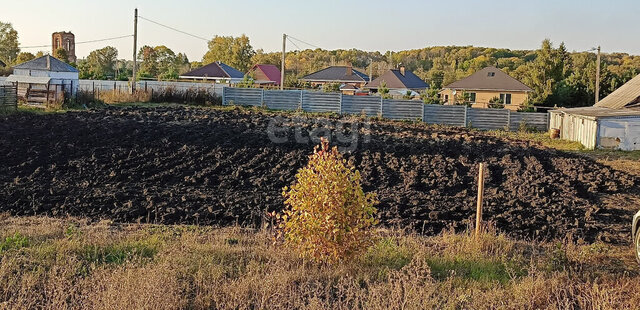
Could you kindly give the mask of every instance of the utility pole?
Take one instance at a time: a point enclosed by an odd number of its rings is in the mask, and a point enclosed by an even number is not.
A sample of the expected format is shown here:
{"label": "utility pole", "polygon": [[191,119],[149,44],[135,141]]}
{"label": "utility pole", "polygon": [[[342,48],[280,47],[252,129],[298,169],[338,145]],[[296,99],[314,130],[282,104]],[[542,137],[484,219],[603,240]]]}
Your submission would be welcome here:
{"label": "utility pole", "polygon": [[600,80],[601,60],[601,48],[602,47],[598,46],[597,51],[596,77],[595,88],[595,101],[596,105],[599,101],[600,95]]}
{"label": "utility pole", "polygon": [[138,14],[138,10],[136,7],[134,15],[134,29],[133,50],[133,68],[132,73],[133,77],[132,78],[132,93],[135,92],[136,88],[136,78],[137,74],[136,70],[137,64],[137,32]]}
{"label": "utility pole", "polygon": [[281,60],[281,75],[280,90],[284,90],[285,76],[285,61],[286,47],[286,43],[287,35],[283,33],[282,53]]}

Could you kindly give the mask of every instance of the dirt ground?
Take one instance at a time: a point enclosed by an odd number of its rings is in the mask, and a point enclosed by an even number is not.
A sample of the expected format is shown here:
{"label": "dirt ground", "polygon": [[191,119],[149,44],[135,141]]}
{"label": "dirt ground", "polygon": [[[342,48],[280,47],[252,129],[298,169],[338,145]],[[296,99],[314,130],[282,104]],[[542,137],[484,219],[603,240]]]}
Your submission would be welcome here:
{"label": "dirt ground", "polygon": [[[141,108],[137,107],[42,115],[23,113],[0,118],[0,210],[16,215],[76,216],[125,222],[136,222],[258,226],[264,222],[266,211],[279,210],[283,207],[282,188],[293,181],[296,171],[304,165],[314,143],[297,143],[296,138],[330,131],[338,125],[337,119],[311,117],[276,121],[279,133],[274,136],[268,130],[274,123],[274,114],[269,112],[178,107]],[[475,211],[477,166],[479,162],[487,162],[485,218],[510,235],[527,239],[563,238],[567,235],[590,242],[598,240],[613,243],[628,243],[629,223],[640,201],[639,176],[585,156],[543,148],[530,142],[500,139],[478,131],[398,122],[372,121],[369,125],[354,118],[342,120],[358,124],[349,134],[360,133],[357,147],[348,150],[345,157],[362,172],[365,190],[377,192],[382,225],[404,228],[430,235],[451,227],[459,232],[472,223]],[[340,137],[333,131],[334,144],[349,147],[349,142],[336,143]],[[286,138],[287,142],[275,143],[269,137]]]}

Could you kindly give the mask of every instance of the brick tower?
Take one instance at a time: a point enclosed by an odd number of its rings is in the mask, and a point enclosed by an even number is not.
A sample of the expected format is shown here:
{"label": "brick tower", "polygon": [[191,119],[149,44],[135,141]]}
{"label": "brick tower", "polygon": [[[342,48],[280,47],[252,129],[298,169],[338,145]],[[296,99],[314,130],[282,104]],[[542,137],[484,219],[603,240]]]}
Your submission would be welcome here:
{"label": "brick tower", "polygon": [[59,48],[63,48],[67,51],[68,57],[68,62],[76,62],[77,60],[75,49],[75,37],[73,33],[69,32],[56,32],[52,34],[52,55],[55,55],[55,51]]}

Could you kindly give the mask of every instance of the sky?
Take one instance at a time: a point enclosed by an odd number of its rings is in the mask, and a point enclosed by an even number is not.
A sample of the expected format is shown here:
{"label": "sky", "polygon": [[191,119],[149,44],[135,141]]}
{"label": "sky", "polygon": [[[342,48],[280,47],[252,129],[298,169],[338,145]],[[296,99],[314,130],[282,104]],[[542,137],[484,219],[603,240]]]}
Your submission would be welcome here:
{"label": "sky", "polygon": [[[0,21],[11,23],[18,32],[20,45],[25,47],[51,44],[51,33],[58,31],[72,31],[79,42],[129,35],[133,33],[134,8],[138,8],[140,16],[207,39],[216,35],[249,36],[253,48],[268,51],[280,51],[282,47],[282,34],[285,33],[310,44],[295,42],[300,48],[351,49],[386,52],[446,45],[464,45],[516,49],[537,49],[544,38],[550,38],[556,45],[564,41],[569,51],[583,51],[599,45],[604,52],[624,52],[640,56],[640,0],[615,0],[601,1],[579,0],[540,0],[534,1],[502,0],[468,1],[444,0],[437,1],[397,0],[346,1],[342,0],[308,1],[302,0],[227,0],[223,1],[185,0],[180,1],[150,0],[75,1],[67,0],[45,1],[37,0],[3,1],[0,10]],[[199,61],[207,50],[207,41],[167,29],[140,18],[138,22],[138,47],[145,45],[164,45],[176,52],[186,53],[190,61]],[[86,57],[92,51],[109,45],[117,48],[121,59],[133,59],[133,39],[128,37],[111,41],[79,44],[75,47],[78,58]],[[40,50],[49,52],[51,47],[22,49],[34,53]],[[287,42],[290,51],[298,48]]]}

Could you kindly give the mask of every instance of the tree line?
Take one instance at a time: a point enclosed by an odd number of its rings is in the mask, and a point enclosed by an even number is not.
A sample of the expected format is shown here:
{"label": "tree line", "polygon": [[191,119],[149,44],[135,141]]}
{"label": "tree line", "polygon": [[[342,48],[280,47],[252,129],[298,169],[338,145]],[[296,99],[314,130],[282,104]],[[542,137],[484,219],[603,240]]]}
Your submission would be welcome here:
{"label": "tree line", "polygon": [[[534,89],[529,100],[529,105],[574,107],[593,105],[595,95],[596,55],[592,52],[569,52],[562,42],[557,47],[549,40],[544,40],[538,50],[518,50],[465,46],[440,46],[395,52],[364,51],[356,49],[342,50],[309,49],[286,52],[286,87],[304,87],[298,80],[303,76],[331,65],[351,65],[375,78],[389,69],[404,66],[429,84],[431,88],[423,93],[425,102],[437,102],[438,90],[487,66],[495,66]],[[200,61],[189,61],[185,53],[177,53],[165,46],[142,46],[137,53],[138,66],[137,79],[149,79],[174,80],[184,73],[215,61],[221,61],[245,73],[254,64],[271,64],[281,67],[281,53],[256,50],[251,46],[249,38],[243,35],[239,37],[215,36],[208,44],[208,50]],[[78,68],[82,79],[103,79],[128,80],[132,74],[133,62],[118,59],[118,51],[115,47],[107,46],[93,51],[86,58],[70,64]],[[622,53],[608,53],[602,55],[601,63],[600,98],[604,97],[635,76],[640,73],[640,57]],[[20,52],[17,32],[7,23],[0,22],[0,59],[11,66],[41,56],[43,52],[34,55],[28,52]],[[62,60],[67,60],[65,49],[55,51],[54,56]]]}

